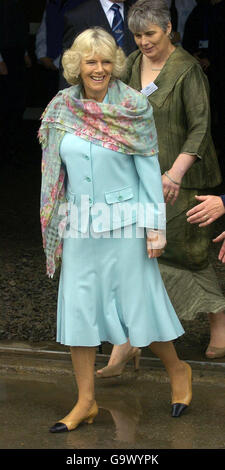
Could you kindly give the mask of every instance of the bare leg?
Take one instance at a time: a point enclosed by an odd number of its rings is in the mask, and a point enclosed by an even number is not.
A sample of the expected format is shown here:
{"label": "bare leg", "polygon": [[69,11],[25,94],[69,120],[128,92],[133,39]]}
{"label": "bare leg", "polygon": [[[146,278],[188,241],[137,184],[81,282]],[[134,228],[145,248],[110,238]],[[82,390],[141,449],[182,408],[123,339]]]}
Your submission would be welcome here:
{"label": "bare leg", "polygon": [[187,395],[187,391],[190,387],[188,374],[187,372],[186,363],[180,360],[177,355],[175,348],[172,342],[153,342],[149,347],[156,356],[160,358],[164,365],[169,376],[171,385],[172,393],[172,402],[184,402]]}
{"label": "bare leg", "polygon": [[102,369],[97,370],[97,376],[101,376],[102,372],[107,372],[107,368],[113,366],[118,366],[119,369],[121,365],[121,372],[123,369],[123,363],[124,359],[129,357],[129,356],[134,354],[140,349],[136,347],[132,347],[129,340],[127,342],[121,345],[114,345],[107,366]]}
{"label": "bare leg", "polygon": [[[215,352],[210,348],[213,348],[224,349],[224,354],[225,356],[225,312],[223,311],[221,312],[216,314],[212,313],[209,313],[210,331],[210,342],[207,351],[207,356],[210,357],[210,355],[214,356]],[[211,350],[211,355],[210,353]]]}
{"label": "bare leg", "polygon": [[112,350],[108,364],[109,365],[113,365],[117,364],[123,360],[125,355],[132,350],[137,350],[138,348],[133,347],[130,345],[130,341],[128,340],[127,342],[121,345],[114,345]]}
{"label": "bare leg", "polygon": [[92,409],[94,410],[94,414],[97,414],[97,406],[95,402],[94,377],[94,368],[96,351],[96,347],[71,347],[71,354],[73,366],[75,374],[76,381],[78,389],[78,400],[76,404],[69,414],[63,418],[60,422],[66,424],[68,430],[72,430],[81,422],[86,418]]}

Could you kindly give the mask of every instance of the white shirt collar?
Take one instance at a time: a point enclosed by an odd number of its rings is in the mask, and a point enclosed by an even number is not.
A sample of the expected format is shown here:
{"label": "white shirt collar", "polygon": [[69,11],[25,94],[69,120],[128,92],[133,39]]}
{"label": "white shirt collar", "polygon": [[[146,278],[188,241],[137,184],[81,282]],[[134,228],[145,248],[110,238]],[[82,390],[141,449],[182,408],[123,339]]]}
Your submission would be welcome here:
{"label": "white shirt collar", "polygon": [[109,0],[100,0],[100,2],[106,14],[108,12],[113,4],[113,3],[117,3],[120,7],[122,10],[123,13],[124,9],[124,4],[123,2],[119,2],[115,1],[116,2],[112,2]]}

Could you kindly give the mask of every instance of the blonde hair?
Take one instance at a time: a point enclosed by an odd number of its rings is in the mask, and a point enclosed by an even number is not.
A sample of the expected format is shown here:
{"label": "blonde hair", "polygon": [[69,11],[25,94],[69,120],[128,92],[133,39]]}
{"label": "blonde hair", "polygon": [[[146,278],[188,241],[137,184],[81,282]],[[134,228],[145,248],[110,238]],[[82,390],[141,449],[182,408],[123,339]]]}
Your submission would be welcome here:
{"label": "blonde hair", "polygon": [[126,62],[126,57],[122,49],[118,47],[113,37],[101,27],[94,27],[86,30],[79,34],[74,41],[71,47],[63,53],[62,62],[64,72],[63,74],[68,83],[72,85],[77,84],[80,80],[80,68],[81,60],[85,57],[92,57],[97,54],[113,63],[112,77],[117,78],[121,77],[125,70]]}

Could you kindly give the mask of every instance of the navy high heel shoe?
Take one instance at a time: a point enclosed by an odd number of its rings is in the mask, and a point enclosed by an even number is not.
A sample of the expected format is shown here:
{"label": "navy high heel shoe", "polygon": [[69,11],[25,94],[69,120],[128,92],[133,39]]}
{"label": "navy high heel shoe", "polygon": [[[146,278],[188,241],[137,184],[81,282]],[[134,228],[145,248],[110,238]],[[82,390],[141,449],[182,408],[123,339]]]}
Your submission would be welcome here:
{"label": "navy high heel shoe", "polygon": [[187,409],[190,404],[192,397],[192,370],[189,364],[188,363],[184,363],[186,367],[188,376],[188,388],[186,394],[186,396],[180,400],[176,398],[174,399],[172,396],[172,411],[171,413],[172,417],[180,417],[185,410]]}
{"label": "navy high heel shoe", "polygon": [[51,427],[49,431],[52,433],[57,433],[68,432],[73,430],[77,428],[80,424],[84,422],[90,424],[92,424],[94,420],[98,413],[98,407],[96,402],[94,402],[94,403],[86,416],[75,422],[71,423],[72,424],[68,427],[65,423],[61,422],[57,422],[56,424]]}

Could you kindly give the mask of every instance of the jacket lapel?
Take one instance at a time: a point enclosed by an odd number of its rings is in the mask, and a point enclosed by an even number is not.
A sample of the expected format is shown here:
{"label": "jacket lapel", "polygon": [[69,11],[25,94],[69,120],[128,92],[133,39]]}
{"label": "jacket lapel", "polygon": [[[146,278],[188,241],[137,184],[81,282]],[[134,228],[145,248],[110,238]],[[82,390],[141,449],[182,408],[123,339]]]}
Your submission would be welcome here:
{"label": "jacket lapel", "polygon": [[87,4],[87,23],[89,26],[94,24],[96,21],[96,25],[100,26],[106,30],[107,32],[111,33],[111,29],[108,21],[100,1],[98,0],[92,0],[88,6]]}
{"label": "jacket lapel", "polygon": [[[189,68],[193,66],[193,63],[198,63],[195,59],[181,47],[177,46],[175,50],[171,55],[164,66],[163,69],[154,82],[158,89],[151,94],[150,99],[151,104],[155,104],[156,106],[161,107],[170,93],[173,89],[177,81]],[[141,85],[140,64],[142,56],[139,50],[133,57],[133,61],[131,64],[130,75],[130,79],[126,82],[132,87],[141,92]]]}
{"label": "jacket lapel", "polygon": [[155,104],[159,107],[161,107],[170,93],[174,87],[178,79],[192,66],[195,59],[191,56],[178,45],[175,50],[171,55],[164,66],[163,69],[154,82],[158,88],[155,92],[151,94],[150,102]]}

